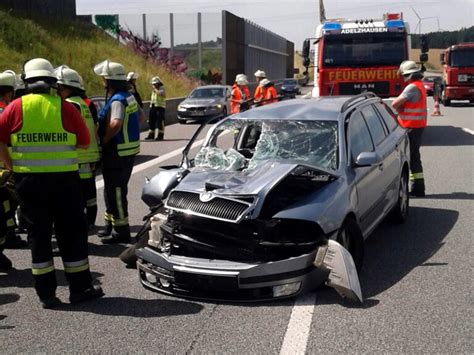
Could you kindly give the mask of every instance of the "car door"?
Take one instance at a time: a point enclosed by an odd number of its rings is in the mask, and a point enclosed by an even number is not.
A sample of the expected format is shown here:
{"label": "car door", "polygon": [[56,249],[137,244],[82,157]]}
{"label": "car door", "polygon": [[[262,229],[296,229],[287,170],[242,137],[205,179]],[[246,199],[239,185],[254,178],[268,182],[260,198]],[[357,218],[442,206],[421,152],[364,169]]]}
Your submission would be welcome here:
{"label": "car door", "polygon": [[355,166],[355,162],[359,154],[365,152],[373,152],[375,149],[368,127],[364,118],[361,113],[358,111],[351,115],[348,127],[348,144],[349,148],[348,157],[349,157],[352,181],[352,185],[355,187],[357,199],[355,208],[363,235],[367,236],[370,231],[377,221],[378,211],[381,201],[381,188],[382,190],[381,176],[382,172],[378,166],[369,166],[359,167]]}
{"label": "car door", "polygon": [[399,179],[399,167],[398,154],[395,140],[389,136],[388,128],[385,125],[380,116],[376,111],[373,105],[363,107],[361,111],[367,123],[376,151],[382,159],[382,164],[379,168],[381,171],[379,185],[380,193],[382,200],[380,206],[378,219],[383,218],[391,207],[391,201],[393,201],[393,194],[396,193],[394,189]]}

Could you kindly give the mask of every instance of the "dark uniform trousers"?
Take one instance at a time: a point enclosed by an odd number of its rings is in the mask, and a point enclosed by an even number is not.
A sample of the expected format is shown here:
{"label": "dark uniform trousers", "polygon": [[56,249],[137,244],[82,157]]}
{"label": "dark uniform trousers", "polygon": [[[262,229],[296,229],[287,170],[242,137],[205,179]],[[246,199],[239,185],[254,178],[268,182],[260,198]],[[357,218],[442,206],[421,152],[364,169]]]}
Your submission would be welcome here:
{"label": "dark uniform trousers", "polygon": [[410,129],[408,133],[410,145],[410,163],[411,191],[418,193],[425,193],[425,188],[423,170],[420,153],[420,149],[424,128],[413,128],[415,129]]}
{"label": "dark uniform trousers", "polygon": [[4,252],[5,247],[4,246],[6,241],[7,227],[7,220],[8,218],[7,213],[5,210],[5,201],[7,201],[10,196],[6,188],[2,187],[1,189],[0,187],[0,200],[1,204],[0,209],[0,253]]}
{"label": "dark uniform trousers", "polygon": [[117,232],[124,230],[129,233],[128,212],[128,202],[127,198],[128,190],[128,183],[130,179],[133,168],[134,160],[135,156],[130,156],[120,157],[113,151],[109,151],[103,149],[102,173],[104,181],[104,198],[106,207],[105,218],[105,222],[112,225]]}
{"label": "dark uniform trousers", "polygon": [[67,172],[63,173],[47,173],[15,174],[16,187],[22,213],[26,221],[28,232],[31,238],[32,268],[36,291],[41,300],[54,296],[57,284],[54,268],[51,240],[53,225],[62,260],[64,264],[66,277],[71,293],[80,292],[90,288],[92,284],[92,279],[88,262],[87,225],[84,213],[79,174],[75,172]]}
{"label": "dark uniform trousers", "polygon": [[154,132],[157,127],[158,131],[158,135],[159,139],[164,137],[165,127],[165,108],[161,107],[152,106],[150,109],[149,116],[149,130]]}
{"label": "dark uniform trousers", "polygon": [[90,163],[93,177],[89,178],[80,178],[82,195],[85,204],[85,208],[87,221],[89,226],[95,225],[96,218],[97,214],[97,198],[96,181],[95,177],[96,171],[95,163]]}

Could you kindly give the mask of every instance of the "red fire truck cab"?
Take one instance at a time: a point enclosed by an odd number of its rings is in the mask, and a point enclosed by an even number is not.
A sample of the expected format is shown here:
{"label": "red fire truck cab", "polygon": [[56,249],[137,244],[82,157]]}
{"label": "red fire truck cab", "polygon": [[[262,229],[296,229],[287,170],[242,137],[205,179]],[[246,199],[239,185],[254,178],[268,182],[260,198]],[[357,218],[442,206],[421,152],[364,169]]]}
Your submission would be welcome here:
{"label": "red fire truck cab", "polygon": [[474,103],[474,42],[467,43],[463,43],[451,46],[444,51],[441,55],[441,63],[443,67],[443,89],[441,95],[441,100],[444,105],[447,106],[451,105],[451,100],[469,100],[470,103]]}

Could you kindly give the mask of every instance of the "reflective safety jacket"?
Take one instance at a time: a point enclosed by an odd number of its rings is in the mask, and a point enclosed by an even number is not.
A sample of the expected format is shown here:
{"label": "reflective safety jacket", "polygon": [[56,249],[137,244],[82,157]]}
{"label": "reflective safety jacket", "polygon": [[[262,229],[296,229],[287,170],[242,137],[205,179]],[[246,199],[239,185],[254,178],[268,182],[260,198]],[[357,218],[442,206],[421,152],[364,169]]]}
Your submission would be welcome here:
{"label": "reflective safety jacket", "polygon": [[125,91],[121,91],[114,94],[106,103],[99,115],[99,135],[102,140],[104,138],[108,123],[107,119],[111,106],[114,101],[119,101],[125,106],[125,115],[121,129],[113,138],[113,139],[116,144],[117,153],[120,157],[136,155],[140,152],[140,128],[139,109],[138,104],[133,94]]}
{"label": "reflective safety jacket", "polygon": [[275,88],[272,86],[268,87],[264,87],[263,90],[263,98],[264,102],[262,102],[262,105],[264,105],[272,103],[277,101],[276,96],[277,98],[277,93]]}
{"label": "reflective safety jacket", "polygon": [[76,150],[76,135],[65,130],[62,123],[61,104],[61,98],[46,94],[30,94],[22,97],[22,125],[19,131],[11,135],[11,141],[12,151],[11,155],[13,166],[13,171],[17,173],[40,173],[63,172],[78,171],[78,154]]}
{"label": "reflective safety jacket", "polygon": [[157,89],[163,94],[161,95],[159,95],[153,90],[151,94],[151,99],[150,103],[151,107],[159,107],[166,108],[166,103],[164,94],[164,90],[163,88],[159,88],[161,89]]}
{"label": "reflective safety jacket", "polygon": [[417,87],[420,92],[420,97],[418,101],[414,103],[409,101],[405,102],[402,107],[399,111],[398,117],[398,121],[401,126],[405,128],[421,128],[426,127],[427,123],[427,94],[423,84],[420,80],[416,80],[411,83]]}
{"label": "reflective safety jacket", "polygon": [[250,95],[250,94],[249,90],[247,86],[242,87],[242,88],[236,84],[235,83],[232,87],[231,98],[230,106],[232,114],[241,112],[240,111],[240,109],[241,101],[245,101],[249,99]]}
{"label": "reflective safety jacket", "polygon": [[263,98],[263,90],[264,88],[257,83],[257,87],[255,88],[254,95],[254,100],[257,102],[262,100]]}
{"label": "reflective safety jacket", "polygon": [[96,135],[96,129],[92,115],[87,104],[83,99],[78,96],[67,98],[66,101],[73,103],[79,106],[81,111],[81,115],[84,120],[89,132],[91,142],[88,149],[78,149],[78,156],[80,164],[87,163],[91,163],[98,162],[100,159],[99,148]]}

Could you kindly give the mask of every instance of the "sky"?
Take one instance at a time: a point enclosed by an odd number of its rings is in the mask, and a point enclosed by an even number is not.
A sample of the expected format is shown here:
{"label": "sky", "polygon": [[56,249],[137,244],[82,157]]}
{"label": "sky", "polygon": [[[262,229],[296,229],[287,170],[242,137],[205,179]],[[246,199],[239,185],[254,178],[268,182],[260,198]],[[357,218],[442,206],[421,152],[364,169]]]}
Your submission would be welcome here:
{"label": "sky", "polygon": [[[120,14],[120,24],[142,34],[142,13],[147,13],[147,33],[158,32],[164,46],[169,46],[169,13],[174,12],[175,36],[175,44],[196,42],[197,12],[202,12],[202,41],[215,39],[221,36],[221,10],[227,10],[238,16],[246,18],[295,43],[295,48],[299,48],[305,38],[314,36],[316,27],[319,22],[319,0],[174,0],[76,0],[78,14]],[[451,31],[474,25],[474,0],[325,0],[326,18],[379,19],[385,12],[403,12],[404,20],[408,22],[412,33],[420,24],[422,33],[434,32],[440,29]]]}

